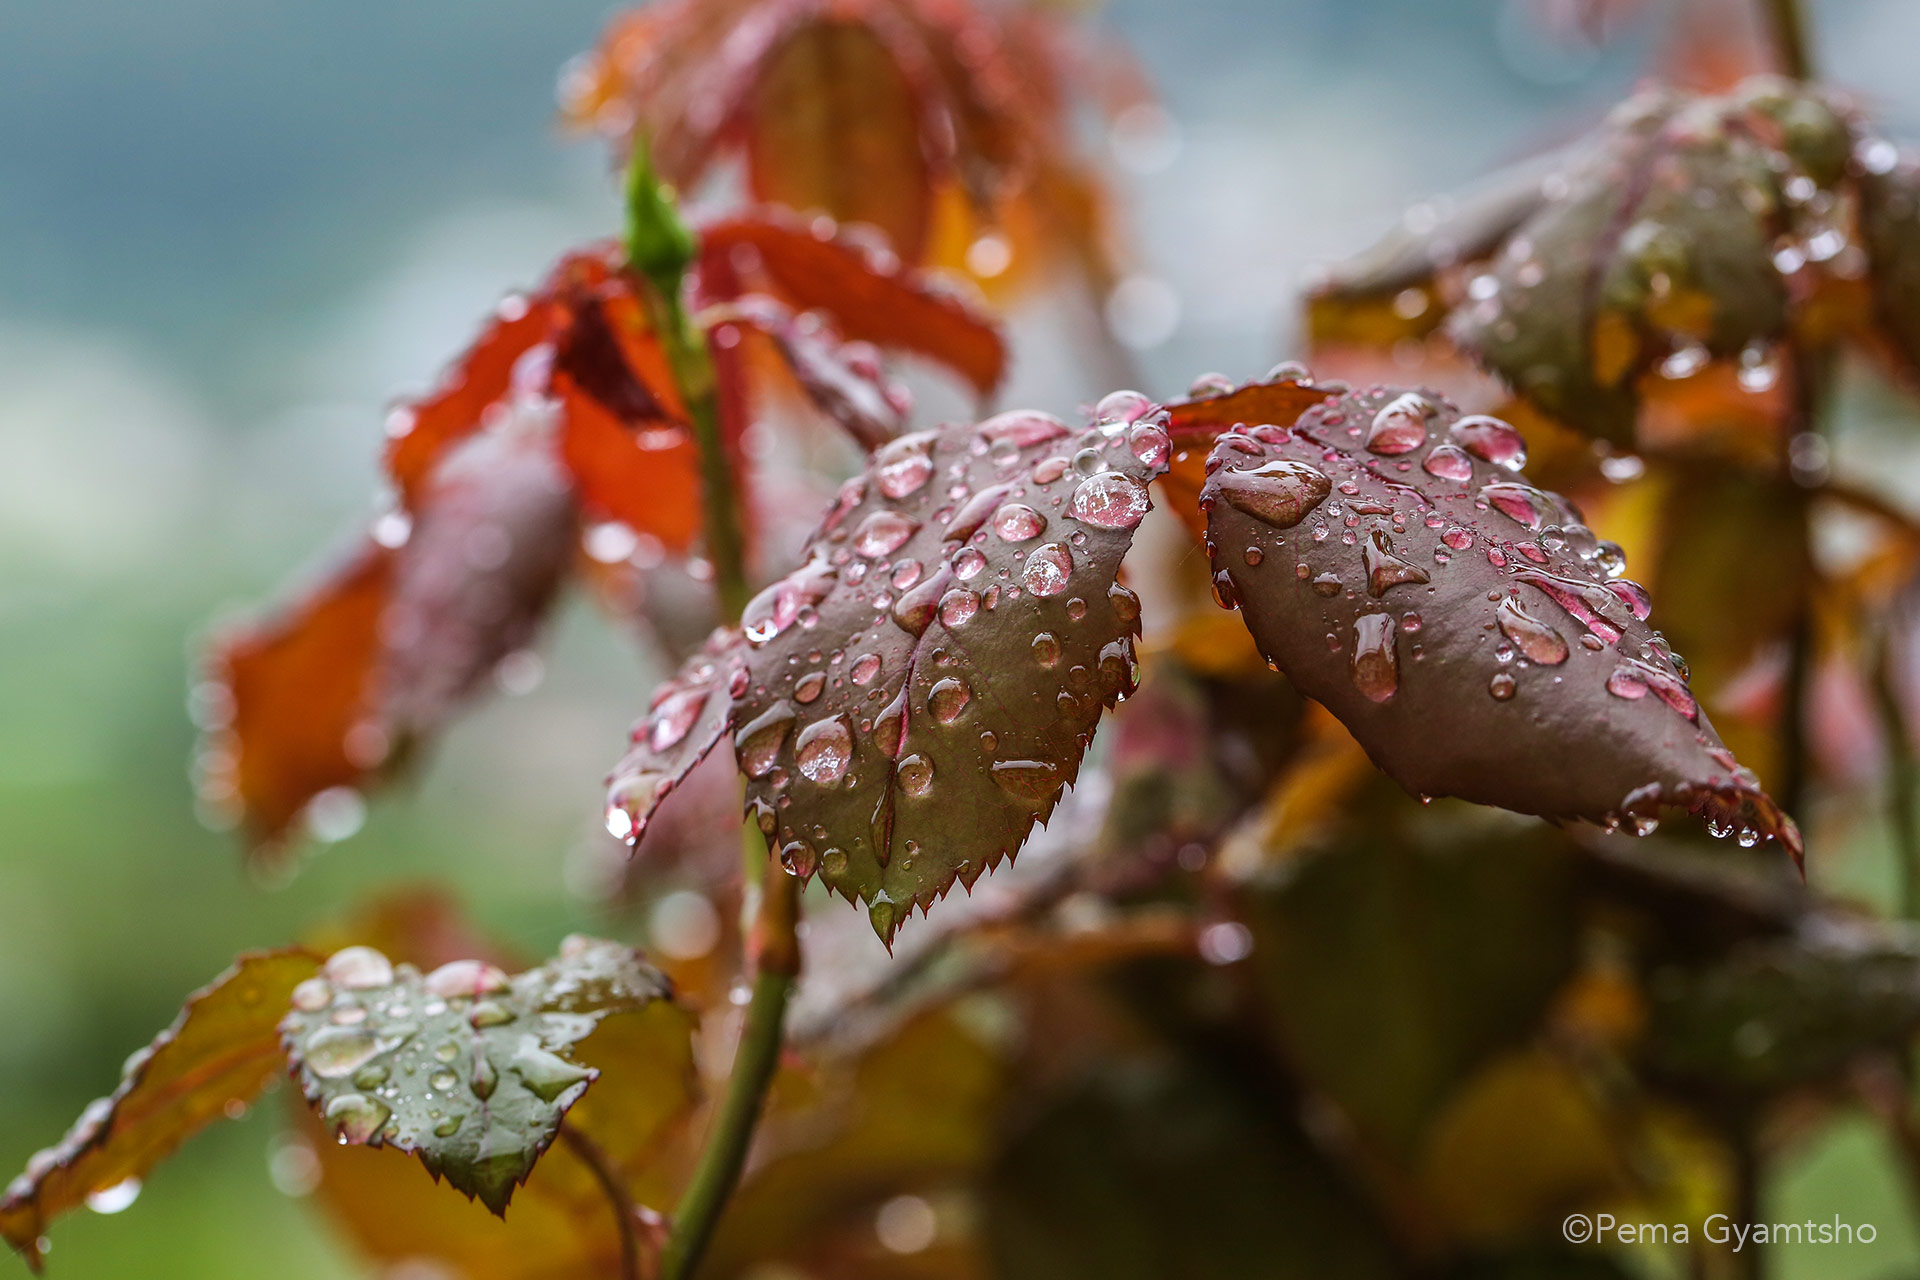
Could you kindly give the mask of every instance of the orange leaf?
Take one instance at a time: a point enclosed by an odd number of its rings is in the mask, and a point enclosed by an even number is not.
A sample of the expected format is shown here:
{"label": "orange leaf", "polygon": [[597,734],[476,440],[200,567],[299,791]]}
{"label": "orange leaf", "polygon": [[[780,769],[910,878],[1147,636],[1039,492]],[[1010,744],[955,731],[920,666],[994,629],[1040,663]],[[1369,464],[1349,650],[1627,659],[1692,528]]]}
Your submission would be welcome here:
{"label": "orange leaf", "polygon": [[661,420],[633,423],[623,421],[564,374],[555,376],[555,389],[564,410],[560,450],[575,478],[584,502],[604,515],[658,538],[670,549],[681,552],[691,544],[702,524],[701,486],[697,450],[685,432]]}
{"label": "orange leaf", "polygon": [[729,219],[702,230],[701,289],[710,300],[731,300],[750,290],[769,293],[800,309],[826,311],[843,335],[936,360],[968,380],[982,396],[991,394],[1006,374],[1006,340],[993,320],[917,271],[903,271],[890,253],[870,251],[843,233],[801,225],[797,220],[759,215]]}

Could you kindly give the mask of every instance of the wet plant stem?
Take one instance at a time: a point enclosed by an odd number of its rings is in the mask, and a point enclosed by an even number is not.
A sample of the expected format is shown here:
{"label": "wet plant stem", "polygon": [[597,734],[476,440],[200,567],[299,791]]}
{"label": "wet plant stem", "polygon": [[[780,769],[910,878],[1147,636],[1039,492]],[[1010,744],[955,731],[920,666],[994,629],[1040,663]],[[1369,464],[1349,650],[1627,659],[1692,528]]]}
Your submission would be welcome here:
{"label": "wet plant stem", "polygon": [[573,1127],[563,1123],[558,1132],[559,1138],[588,1169],[606,1197],[614,1213],[620,1248],[619,1280],[642,1280],[639,1245],[636,1233],[636,1209],[617,1171],[597,1144]]}
{"label": "wet plant stem", "polygon": [[1773,48],[1780,73],[1796,80],[1809,80],[1814,75],[1808,38],[1806,16],[1801,0],[1760,0],[1760,19]]}
{"label": "wet plant stem", "polygon": [[[788,1001],[801,966],[797,926],[800,891],[798,878],[768,869],[768,851],[756,827],[749,826],[748,894],[758,897],[746,952],[753,985],[729,1078],[691,1179],[679,1205],[660,1258],[660,1280],[686,1280],[695,1273],[742,1172],[783,1045]],[[737,623],[749,597],[739,485],[721,428],[717,378],[705,335],[686,306],[686,273],[697,257],[697,238],[681,218],[673,193],[652,168],[648,140],[637,133],[628,171],[626,249],[629,268],[653,283],[655,322],[684,402],[699,456],[704,505],[706,550],[723,620]]]}
{"label": "wet plant stem", "polygon": [[797,878],[777,871],[765,875],[751,949],[755,971],[750,999],[729,1080],[692,1179],[680,1203],[662,1260],[661,1280],[688,1280],[694,1274],[739,1179],[782,1048],[786,1009],[799,966],[796,926],[800,885]]}
{"label": "wet plant stem", "polygon": [[1910,920],[1920,920],[1920,812],[1915,808],[1920,799],[1920,763],[1916,762],[1906,716],[1897,686],[1891,635],[1882,638],[1872,673],[1872,692],[1886,744],[1888,822],[1900,866],[1902,914]]}

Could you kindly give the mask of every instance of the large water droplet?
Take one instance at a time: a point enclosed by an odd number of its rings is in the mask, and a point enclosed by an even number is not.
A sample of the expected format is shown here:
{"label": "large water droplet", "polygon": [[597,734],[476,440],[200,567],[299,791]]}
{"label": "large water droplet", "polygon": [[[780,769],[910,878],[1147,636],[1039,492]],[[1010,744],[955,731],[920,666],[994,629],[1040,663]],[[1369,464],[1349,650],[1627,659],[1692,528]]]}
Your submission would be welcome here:
{"label": "large water droplet", "polygon": [[1367,574],[1369,595],[1377,599],[1393,586],[1404,584],[1425,584],[1431,580],[1427,572],[1395,555],[1388,535],[1382,530],[1377,529],[1372,531],[1362,546],[1363,563]]}
{"label": "large water droplet", "polygon": [[818,699],[825,690],[826,676],[823,672],[814,671],[802,676],[794,685],[794,700],[803,705],[809,705]]}
{"label": "large water droplet", "polygon": [[1046,518],[1029,506],[1017,503],[1009,503],[998,509],[992,519],[992,529],[1001,539],[1015,543],[1026,541],[1036,537],[1045,529]]}
{"label": "large water droplet", "polygon": [[1355,646],[1351,662],[1351,672],[1355,685],[1366,697],[1375,702],[1388,701],[1397,691],[1398,677],[1395,628],[1393,616],[1385,613],[1361,615],[1354,623]]}
{"label": "large water droplet", "polygon": [[1234,508],[1278,528],[1289,528],[1297,524],[1326,498],[1331,490],[1331,481],[1326,474],[1306,464],[1288,460],[1274,460],[1251,470],[1219,472],[1213,482],[1223,498]]}
{"label": "large water droplet", "polygon": [[1117,390],[1106,394],[1094,407],[1094,417],[1099,420],[1133,423],[1153,410],[1153,402],[1145,394],[1132,390]]}
{"label": "large water droplet", "polygon": [[1014,486],[1010,484],[999,484],[982,489],[965,502],[947,523],[943,536],[946,541],[964,541],[972,536],[1003,503]]}
{"label": "large water droplet", "polygon": [[1518,483],[1496,482],[1483,486],[1480,492],[1493,506],[1510,518],[1531,530],[1538,530],[1552,513],[1546,495],[1530,486]]}
{"label": "large water droplet", "polygon": [[1434,447],[1422,463],[1424,471],[1438,478],[1456,482],[1465,482],[1471,479],[1473,474],[1472,460],[1464,451],[1454,446],[1445,444]]}
{"label": "large water droplet", "polygon": [[1022,578],[1027,590],[1035,597],[1048,597],[1059,594],[1067,588],[1073,568],[1071,552],[1064,543],[1054,542],[1037,547],[1028,558]]}
{"label": "large water droplet", "polygon": [[824,785],[838,783],[845,775],[853,756],[852,734],[845,717],[835,716],[815,723],[802,730],[795,741],[796,760],[801,773],[811,781]]}
{"label": "large water droplet", "polygon": [[1151,506],[1146,488],[1127,474],[1120,472],[1107,472],[1084,481],[1078,486],[1069,505],[1068,514],[1083,523],[1102,529],[1131,529],[1139,524]]}
{"label": "large water droplet", "polygon": [[736,736],[736,751],[741,769],[750,778],[764,777],[773,769],[797,714],[790,705],[782,702],[774,705],[741,729]]}
{"label": "large water droplet", "polygon": [[1504,421],[1487,415],[1471,415],[1454,422],[1450,435],[1477,458],[1508,470],[1519,470],[1526,462],[1525,442],[1519,431]]}
{"label": "large water droplet", "polygon": [[906,794],[916,797],[923,797],[929,794],[932,788],[934,769],[932,762],[917,753],[907,757],[899,763],[897,775],[901,788]]}
{"label": "large water droplet", "polygon": [[347,990],[370,989],[392,985],[394,977],[393,966],[385,955],[371,947],[353,946],[335,952],[326,963],[322,973],[335,986]]}
{"label": "large water droplet", "polygon": [[951,724],[959,718],[971,699],[971,689],[965,680],[957,677],[946,677],[936,682],[929,691],[928,700],[929,710],[937,721],[943,724]]}
{"label": "large water droplet", "polygon": [[858,555],[873,558],[890,556],[911,537],[918,527],[916,522],[893,510],[883,509],[869,513],[856,528],[853,537],[853,547]]}
{"label": "large water droplet", "polygon": [[1650,665],[1625,657],[1605,683],[1609,692],[1619,697],[1631,700],[1641,699],[1650,691],[1689,720],[1697,720],[1699,706],[1685,685],[1675,676]]}
{"label": "large water droplet", "polygon": [[1550,625],[1528,613],[1512,597],[1502,599],[1496,610],[1496,620],[1502,633],[1515,644],[1528,660],[1541,665],[1557,665],[1568,660],[1570,650],[1565,638]]}
{"label": "large water droplet", "polygon": [[325,1008],[331,1003],[333,996],[331,985],[323,978],[316,977],[307,979],[296,985],[291,993],[292,1008],[305,1012],[316,1012]]}
{"label": "large water droplet", "polygon": [[1070,433],[1068,426],[1058,418],[1042,412],[1030,410],[1012,410],[996,415],[980,425],[978,434],[990,444],[1009,444],[1018,449],[1024,449],[1064,437]]}
{"label": "large water droplet", "polygon": [[346,1143],[365,1144],[375,1136],[391,1117],[391,1111],[383,1102],[359,1093],[347,1093],[334,1098],[327,1103],[322,1117],[335,1127],[340,1138]]}
{"label": "large water droplet", "polygon": [[988,563],[985,555],[976,548],[968,547],[955,553],[950,564],[956,577],[963,581],[971,580],[986,568]]}
{"label": "large water droplet", "polygon": [[978,610],[981,597],[967,588],[953,588],[941,597],[939,607],[941,622],[949,629],[958,628],[970,620]]}
{"label": "large water droplet", "polygon": [[1432,403],[1418,393],[1408,392],[1392,400],[1377,412],[1371,424],[1365,443],[1366,449],[1377,454],[1394,456],[1411,452],[1425,442],[1427,434],[1427,419],[1433,408]]}
{"label": "large water droplet", "polygon": [[86,1206],[95,1213],[109,1215],[120,1213],[131,1206],[138,1198],[142,1189],[141,1179],[135,1177],[129,1177],[109,1186],[89,1193],[85,1199]]}
{"label": "large water droplet", "polygon": [[876,747],[889,759],[897,759],[903,747],[908,725],[906,705],[907,691],[904,685],[892,701],[875,719],[872,735]]}
{"label": "large water droplet", "polygon": [[1030,804],[1039,805],[1049,799],[1060,787],[1062,779],[1059,767],[1051,762],[1028,760],[995,761],[991,766],[991,775],[997,785],[1008,794]]}
{"label": "large water droplet", "polygon": [[669,750],[681,742],[694,724],[705,705],[710,691],[705,688],[675,690],[668,694],[654,710],[650,719],[647,740],[649,749],[657,753]]}
{"label": "large water droplet", "polygon": [[882,669],[882,660],[876,653],[866,653],[855,659],[848,674],[855,685],[864,686],[872,682]]}
{"label": "large water droplet", "polygon": [[593,1070],[568,1061],[542,1047],[533,1036],[523,1036],[514,1057],[509,1061],[509,1069],[518,1075],[528,1090],[550,1104],[569,1088],[593,1079],[596,1074]]}
{"label": "large water droplet", "polygon": [[475,959],[454,961],[440,966],[425,976],[423,984],[428,992],[443,999],[472,998],[504,992],[510,987],[510,979],[506,973],[494,965]]}
{"label": "large water droplet", "polygon": [[1154,423],[1142,423],[1133,427],[1129,434],[1129,448],[1137,460],[1156,471],[1167,466],[1171,451],[1169,438],[1166,431]]}
{"label": "large water droplet", "polygon": [[344,1027],[328,1025],[313,1033],[303,1045],[303,1057],[308,1069],[318,1076],[328,1079],[344,1078],[365,1064],[379,1052],[379,1041],[371,1030],[361,1026]]}
{"label": "large water droplet", "polygon": [[616,838],[631,842],[637,841],[659,799],[671,788],[671,776],[660,771],[642,770],[617,776],[610,780],[605,818],[606,830]]}
{"label": "large water droplet", "polygon": [[931,477],[933,469],[930,453],[936,435],[932,431],[899,437],[882,448],[875,456],[875,476],[877,485],[885,496],[896,500],[906,498],[921,489]]}

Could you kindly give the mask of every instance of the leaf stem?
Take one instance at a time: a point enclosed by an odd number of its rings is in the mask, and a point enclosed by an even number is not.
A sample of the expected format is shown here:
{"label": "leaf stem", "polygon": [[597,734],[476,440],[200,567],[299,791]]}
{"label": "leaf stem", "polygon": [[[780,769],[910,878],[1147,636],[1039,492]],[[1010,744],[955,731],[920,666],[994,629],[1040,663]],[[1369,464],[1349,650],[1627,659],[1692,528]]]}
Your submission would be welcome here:
{"label": "leaf stem", "polygon": [[1814,75],[1805,14],[1801,0],[1760,0],[1761,20],[1774,51],[1781,74],[1797,80],[1810,80]]}
{"label": "leaf stem", "polygon": [[751,997],[726,1092],[694,1174],[678,1208],[662,1262],[661,1280],[686,1280],[693,1275],[741,1175],[766,1094],[774,1076],[782,1046],[786,1008],[800,964],[795,930],[799,892],[799,879],[777,871],[766,875],[754,930],[755,972]]}
{"label": "leaf stem", "polygon": [[620,1246],[620,1280],[642,1280],[639,1243],[636,1232],[636,1209],[617,1171],[597,1144],[573,1126],[562,1123],[557,1135],[589,1170],[607,1198],[614,1213]]}

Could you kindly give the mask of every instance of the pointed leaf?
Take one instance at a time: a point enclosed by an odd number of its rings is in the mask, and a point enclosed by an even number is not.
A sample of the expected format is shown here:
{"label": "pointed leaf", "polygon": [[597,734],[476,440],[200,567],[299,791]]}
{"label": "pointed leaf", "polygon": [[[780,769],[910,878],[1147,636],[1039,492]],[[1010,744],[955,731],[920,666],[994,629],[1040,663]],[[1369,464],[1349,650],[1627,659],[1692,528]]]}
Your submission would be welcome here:
{"label": "pointed leaf", "polygon": [[1107,418],[1077,433],[1051,416],[1025,411],[899,438],[874,455],[866,474],[851,481],[808,547],[806,565],[750,603],[744,618],[752,681],[735,710],[737,753],[749,780],[749,807],[791,871],[820,874],[835,891],[867,902],[877,933],[889,940],[901,917],[1013,854],[1071,781],[1102,710],[1132,690],[1138,598],[1116,581],[1120,562],[1149,503],[1145,484],[1166,465],[1165,421],[1140,397],[1128,416]]}
{"label": "pointed leaf", "polygon": [[687,659],[675,676],[654,690],[647,715],[633,727],[630,749],[609,775],[606,821],[610,833],[636,846],[656,809],[734,726],[734,692],[745,690],[745,642],[738,628],[716,628],[701,649]]}
{"label": "pointed leaf", "polygon": [[1343,721],[1380,767],[1412,792],[1459,797],[1547,817],[1644,826],[1666,805],[1704,813],[1715,832],[1778,838],[1799,855],[1796,828],[1723,747],[1686,685],[1684,669],[1649,624],[1646,591],[1622,577],[1624,555],[1596,538],[1564,500],[1529,487],[1513,473],[1525,455],[1514,428],[1485,416],[1462,418],[1446,403],[1416,392],[1376,390],[1330,398],[1289,425],[1263,424],[1220,437],[1203,497],[1217,592],[1227,605],[1237,604],[1264,655]]}
{"label": "pointed leaf", "polygon": [[315,974],[320,959],[302,949],[246,954],[216,980],[189,997],[174,1024],[127,1060],[121,1085],[111,1095],[93,1102],[61,1143],[30,1158],[26,1170],[0,1197],[0,1234],[37,1269],[41,1254],[39,1242],[52,1219],[98,1195],[123,1195],[188,1138],[212,1122],[245,1107],[279,1076],[283,1063],[275,1028],[298,984]]}
{"label": "pointed leaf", "polygon": [[770,212],[710,224],[702,232],[701,290],[708,299],[728,300],[750,290],[770,293],[800,310],[823,310],[842,334],[937,361],[967,379],[980,395],[991,395],[1004,377],[1007,361],[1006,341],[995,321],[929,275],[903,267],[891,251],[864,246],[843,230]]}
{"label": "pointed leaf", "polygon": [[558,1132],[562,1119],[601,1072],[581,1059],[578,1048],[606,1020],[671,998],[665,979],[627,947],[577,936],[566,939],[556,960],[512,978],[482,961],[454,961],[424,975],[365,946],[334,953],[320,977],[296,991],[281,1029],[284,1047],[307,1100],[340,1141],[360,1145],[386,1145],[417,1154],[427,1169],[499,1215]]}
{"label": "pointed leaf", "polygon": [[[709,312],[710,322],[723,329],[740,323],[771,339],[802,391],[819,411],[842,427],[865,451],[872,452],[897,435],[913,405],[910,391],[885,377],[876,348],[865,342],[844,342],[813,313],[795,317],[781,302],[751,295],[723,309]],[[739,342],[737,330],[731,340]]]}
{"label": "pointed leaf", "polygon": [[382,650],[380,626],[395,574],[395,552],[368,539],[322,582],[270,617],[214,637],[203,683],[216,714],[198,758],[200,799],[220,818],[243,823],[249,844],[268,847],[282,838],[313,797],[332,788],[356,785],[384,757],[388,746],[375,709],[377,672]]}
{"label": "pointed leaf", "polygon": [[869,223],[881,228],[909,259],[918,259],[924,248],[932,213],[929,155],[923,148],[921,103],[906,70],[873,26],[829,19],[799,25],[775,48],[761,69],[752,97],[748,130],[748,157],[753,190],[761,197],[804,211],[821,210],[841,221]]}

